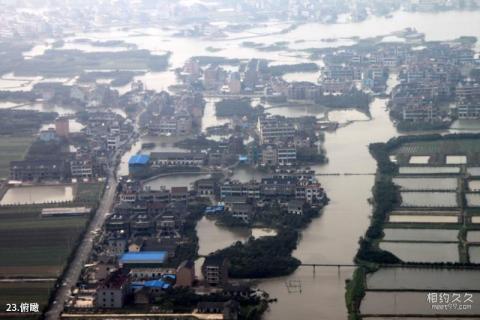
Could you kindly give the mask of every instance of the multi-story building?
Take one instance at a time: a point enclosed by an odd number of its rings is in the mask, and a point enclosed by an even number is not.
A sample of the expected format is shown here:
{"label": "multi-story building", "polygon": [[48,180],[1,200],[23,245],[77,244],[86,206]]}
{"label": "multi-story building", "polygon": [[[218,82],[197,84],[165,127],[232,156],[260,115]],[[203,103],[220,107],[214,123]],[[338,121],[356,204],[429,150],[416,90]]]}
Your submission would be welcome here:
{"label": "multi-story building", "polygon": [[296,133],[296,129],[292,121],[284,117],[278,116],[272,116],[270,117],[259,118],[258,123],[258,128],[260,135],[260,140],[261,144],[263,144],[277,140],[293,139]]}
{"label": "multi-story building", "polygon": [[56,132],[59,137],[64,137],[64,138],[68,137],[70,132],[69,127],[69,119],[64,117],[60,117],[55,120],[55,128]]}
{"label": "multi-story building", "polygon": [[281,166],[290,166],[295,165],[297,159],[297,155],[296,148],[292,147],[282,147],[277,149],[277,154],[278,164]]}
{"label": "multi-story building", "polygon": [[403,120],[411,122],[433,122],[439,119],[439,112],[438,107],[434,106],[433,103],[415,103],[417,104],[412,104],[404,106],[403,111]]}
{"label": "multi-story building", "polygon": [[70,172],[72,177],[84,178],[88,178],[93,177],[94,173],[94,167],[92,158],[90,156],[86,155],[77,154],[75,158],[76,159],[71,160],[70,163]]}
{"label": "multi-story building", "polygon": [[226,284],[228,281],[228,261],[224,258],[213,256],[207,256],[202,266],[202,271],[205,281],[208,285],[215,286],[220,286]]}
{"label": "multi-story building", "polygon": [[120,136],[118,135],[109,135],[107,138],[107,149],[110,150],[117,150],[120,146]]}
{"label": "multi-story building", "polygon": [[95,301],[95,306],[98,308],[103,308],[107,309],[116,308],[121,308],[124,306],[126,294],[128,289],[129,279],[128,274],[118,271],[111,274],[99,287],[96,292]]}
{"label": "multi-story building", "polygon": [[237,94],[241,92],[242,88],[242,85],[240,75],[238,72],[232,72],[230,75],[230,77],[228,83],[229,93],[233,94]]}

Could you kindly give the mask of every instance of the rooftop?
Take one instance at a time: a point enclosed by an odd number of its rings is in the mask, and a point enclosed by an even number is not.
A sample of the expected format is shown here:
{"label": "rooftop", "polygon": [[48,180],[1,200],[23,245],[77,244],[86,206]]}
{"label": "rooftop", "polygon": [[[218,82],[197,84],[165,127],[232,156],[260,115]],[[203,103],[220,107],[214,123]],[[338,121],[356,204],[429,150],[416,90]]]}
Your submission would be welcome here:
{"label": "rooftop", "polygon": [[150,156],[146,155],[133,155],[129,160],[129,165],[145,165],[149,162],[150,158]]}
{"label": "rooftop", "polygon": [[167,258],[167,252],[163,251],[145,251],[141,252],[131,252],[123,254],[119,261],[123,264],[128,263],[132,264],[136,263],[140,264],[145,263],[164,263]]}

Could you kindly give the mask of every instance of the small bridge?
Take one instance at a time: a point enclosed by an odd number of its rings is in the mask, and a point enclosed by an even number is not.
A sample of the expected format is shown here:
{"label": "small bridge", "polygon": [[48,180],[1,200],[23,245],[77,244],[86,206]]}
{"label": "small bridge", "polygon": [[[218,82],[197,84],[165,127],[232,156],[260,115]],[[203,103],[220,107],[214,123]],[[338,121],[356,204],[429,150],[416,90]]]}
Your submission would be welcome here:
{"label": "small bridge", "polygon": [[350,264],[339,264],[329,263],[331,264],[325,263],[302,263],[301,262],[300,267],[311,267],[313,268],[313,272],[315,275],[316,268],[337,268],[338,272],[339,276],[340,274],[340,269],[343,268],[353,268],[357,267],[357,265],[352,263]]}
{"label": "small bridge", "polygon": [[374,173],[318,173],[314,175],[317,176],[373,176],[376,174]]}

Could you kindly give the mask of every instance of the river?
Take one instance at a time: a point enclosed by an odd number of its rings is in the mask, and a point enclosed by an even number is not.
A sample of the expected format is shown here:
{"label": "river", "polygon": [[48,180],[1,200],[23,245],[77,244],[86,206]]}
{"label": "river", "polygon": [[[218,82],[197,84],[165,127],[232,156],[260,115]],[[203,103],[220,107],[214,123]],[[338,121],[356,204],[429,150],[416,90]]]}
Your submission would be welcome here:
{"label": "river", "polygon": [[[126,32],[114,28],[104,32],[77,34],[66,42],[81,38],[96,40],[123,40],[156,53],[171,52],[170,68],[180,67],[192,55],[212,55],[233,58],[266,58],[277,64],[286,63],[309,62],[306,52],[302,49],[353,44],[351,37],[367,38],[379,35],[386,35],[411,26],[426,34],[426,40],[446,40],[465,35],[480,37],[480,12],[457,12],[413,13],[397,12],[390,18],[372,17],[363,22],[325,25],[314,23],[305,24],[285,34],[270,35],[280,26],[268,26],[260,31],[263,35],[252,37],[249,41],[260,42],[266,45],[281,41],[288,41],[290,50],[264,52],[240,46],[247,39],[233,35],[221,41],[172,37],[173,31],[153,28],[130,30]],[[329,160],[328,164],[313,167],[319,173],[337,173],[341,175],[321,176],[320,181],[326,189],[331,200],[319,218],[314,220],[304,232],[294,256],[306,263],[351,263],[358,246],[358,241],[368,227],[371,208],[367,200],[371,195],[376,164],[368,151],[368,145],[373,142],[384,142],[398,134],[388,116],[383,99],[375,99],[371,105],[371,118],[357,117],[356,121],[326,135],[324,144]],[[286,277],[258,281],[258,286],[279,300],[271,306],[265,318],[269,320],[311,319],[345,320],[347,316],[344,298],[345,290],[345,280],[351,276],[353,268],[317,268],[315,274],[311,268],[301,267],[293,274]],[[197,226],[201,253],[205,254],[246,238],[249,233],[220,229],[213,223],[204,219]],[[165,89],[176,81],[172,70],[162,72],[150,72],[138,78],[145,81],[148,88]],[[213,111],[214,100],[208,100],[203,129],[209,125],[220,124]],[[261,175],[252,171],[241,169],[235,172],[235,176],[244,181]],[[126,173],[128,156],[141,150],[142,140],[132,148],[131,153],[123,157],[122,174]],[[478,123],[456,124],[454,131],[478,130]],[[317,74],[305,74],[304,79],[298,73],[285,76],[290,80],[315,80]],[[155,186],[164,185],[168,187],[178,184],[178,179],[164,178],[155,181]],[[26,86],[31,83],[8,80],[3,84],[0,78],[0,87]],[[292,280],[300,280],[301,290],[288,290],[286,283]],[[303,113],[323,116],[323,112],[304,108],[297,110]],[[292,114],[296,112],[293,107],[276,112]],[[208,47],[218,48],[218,52],[212,53]],[[321,39],[338,39],[332,43]],[[342,175],[344,173],[366,174],[362,175]],[[338,116],[343,121],[345,115],[341,112]],[[38,52],[30,52],[28,56],[34,56]]]}

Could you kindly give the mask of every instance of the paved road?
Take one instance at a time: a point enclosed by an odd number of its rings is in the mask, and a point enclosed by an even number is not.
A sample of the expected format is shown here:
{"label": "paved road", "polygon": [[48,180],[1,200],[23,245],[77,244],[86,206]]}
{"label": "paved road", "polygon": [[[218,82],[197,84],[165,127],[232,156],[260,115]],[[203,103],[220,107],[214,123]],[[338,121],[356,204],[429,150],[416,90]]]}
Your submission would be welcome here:
{"label": "paved road", "polygon": [[77,250],[74,258],[70,264],[63,280],[62,286],[57,290],[54,303],[46,314],[45,318],[48,320],[56,320],[60,319],[60,315],[63,310],[65,302],[67,301],[70,294],[70,289],[75,285],[78,280],[83,267],[86,263],[93,246],[93,241],[95,237],[94,231],[100,229],[103,225],[106,219],[107,215],[110,211],[114,202],[115,196],[115,191],[117,186],[117,182],[114,177],[113,169],[110,169],[107,187],[98,209],[91,221],[86,231],[85,236],[82,240]]}

